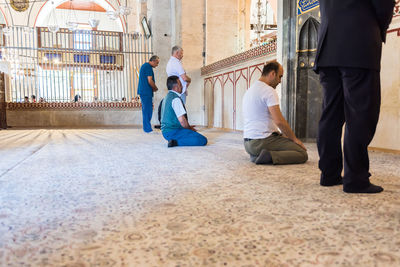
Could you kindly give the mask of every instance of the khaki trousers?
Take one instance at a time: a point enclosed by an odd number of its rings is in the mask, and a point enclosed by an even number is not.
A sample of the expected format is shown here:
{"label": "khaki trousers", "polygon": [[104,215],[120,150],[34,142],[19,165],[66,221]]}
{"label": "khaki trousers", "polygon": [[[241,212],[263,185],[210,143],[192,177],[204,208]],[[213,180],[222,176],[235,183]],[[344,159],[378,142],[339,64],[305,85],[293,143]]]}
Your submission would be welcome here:
{"label": "khaki trousers", "polygon": [[260,154],[261,150],[265,149],[270,152],[272,158],[273,164],[297,164],[306,162],[308,159],[308,155],[306,151],[298,145],[291,140],[282,136],[281,134],[277,133],[273,133],[266,138],[262,139],[252,139],[244,142],[246,152],[253,156],[257,156]]}

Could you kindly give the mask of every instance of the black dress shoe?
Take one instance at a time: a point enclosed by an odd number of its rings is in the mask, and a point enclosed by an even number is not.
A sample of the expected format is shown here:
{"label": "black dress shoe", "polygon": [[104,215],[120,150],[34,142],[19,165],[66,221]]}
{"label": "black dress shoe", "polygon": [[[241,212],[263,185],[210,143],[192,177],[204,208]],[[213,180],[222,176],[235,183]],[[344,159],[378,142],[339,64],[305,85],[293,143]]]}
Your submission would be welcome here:
{"label": "black dress shoe", "polygon": [[173,147],[178,146],[178,144],[176,140],[171,140],[169,141],[168,142],[168,147]]}
{"label": "black dress shoe", "polygon": [[383,191],[384,190],[383,187],[372,184],[371,183],[368,187],[361,189],[348,189],[344,188],[343,191],[347,193],[365,193],[370,194],[379,193]]}
{"label": "black dress shoe", "polygon": [[321,186],[325,186],[328,187],[332,186],[341,185],[343,184],[343,180],[342,177],[339,177],[339,178],[332,180],[322,179],[321,177],[320,184]]}

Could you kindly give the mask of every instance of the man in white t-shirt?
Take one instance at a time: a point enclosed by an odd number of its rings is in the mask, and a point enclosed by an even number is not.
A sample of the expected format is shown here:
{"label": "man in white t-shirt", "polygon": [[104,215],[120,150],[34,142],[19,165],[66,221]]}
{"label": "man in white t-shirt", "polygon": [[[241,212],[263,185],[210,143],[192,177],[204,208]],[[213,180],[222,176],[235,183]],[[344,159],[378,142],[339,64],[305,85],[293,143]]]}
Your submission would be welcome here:
{"label": "man in white t-shirt", "polygon": [[283,116],[280,109],[278,96],[275,90],[276,86],[280,83],[283,75],[283,67],[276,61],[266,62],[266,64],[263,69],[261,78],[251,86],[244,95],[243,100],[244,132],[244,144],[246,152],[250,154],[251,161],[257,164],[292,164],[303,163],[307,161],[308,157],[305,146],[296,136]]}
{"label": "man in white t-shirt", "polygon": [[161,112],[161,128],[163,136],[168,142],[168,147],[181,146],[203,146],[207,144],[207,138],[197,132],[195,128],[188,123],[186,110],[180,95],[182,92],[182,86],[178,76],[170,76],[167,80],[167,84],[168,92],[162,103]]}
{"label": "man in white t-shirt", "polygon": [[182,63],[181,61],[183,57],[183,49],[179,46],[174,46],[171,53],[171,57],[168,62],[166,68],[167,75],[168,77],[173,76],[178,76],[182,85],[182,92],[181,97],[185,105],[186,103],[187,89],[191,82],[191,78],[187,75],[185,69],[184,71]]}

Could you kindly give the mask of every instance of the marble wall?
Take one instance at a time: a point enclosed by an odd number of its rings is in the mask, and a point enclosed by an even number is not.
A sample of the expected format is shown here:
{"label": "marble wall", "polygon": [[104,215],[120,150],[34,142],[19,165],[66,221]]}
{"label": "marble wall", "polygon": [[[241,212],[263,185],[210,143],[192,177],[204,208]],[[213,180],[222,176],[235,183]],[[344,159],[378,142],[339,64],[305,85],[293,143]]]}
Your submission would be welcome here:
{"label": "marble wall", "polygon": [[[400,151],[400,11],[399,14],[393,18],[393,20],[387,35],[387,42],[383,47],[381,77],[381,110],[377,130],[374,138],[370,146],[374,148],[379,148],[387,150],[395,150]],[[400,0],[397,7],[400,9]]]}
{"label": "marble wall", "polygon": [[152,24],[154,35],[154,52],[161,57],[161,62],[156,71],[156,79],[159,85],[159,92],[156,93],[155,100],[155,108],[167,91],[164,85],[166,79],[165,66],[170,56],[170,49],[175,45],[179,45],[183,47],[184,51],[184,57],[182,62],[187,73],[192,79],[192,83],[188,89],[187,106],[190,124],[202,125],[206,124],[203,80],[201,76],[200,68],[207,64],[209,64],[238,53],[243,45],[248,45],[249,40],[245,38],[247,29],[245,25],[249,15],[250,0],[226,0],[222,1],[202,0],[182,1],[184,0],[157,0],[157,5],[155,5],[153,0],[153,8],[151,12]]}
{"label": "marble wall", "polygon": [[78,127],[113,126],[124,126],[141,125],[142,119],[140,109],[128,109],[114,110],[106,109],[98,110],[94,109],[58,110],[8,110],[6,114],[7,116],[7,125],[13,127]]}

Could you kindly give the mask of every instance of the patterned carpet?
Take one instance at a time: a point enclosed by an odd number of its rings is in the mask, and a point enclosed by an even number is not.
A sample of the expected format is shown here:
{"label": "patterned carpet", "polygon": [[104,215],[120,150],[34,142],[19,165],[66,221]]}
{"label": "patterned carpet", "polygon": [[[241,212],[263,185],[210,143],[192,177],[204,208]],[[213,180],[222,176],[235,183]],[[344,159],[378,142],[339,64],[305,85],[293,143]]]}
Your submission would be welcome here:
{"label": "patterned carpet", "polygon": [[310,161],[303,165],[281,166],[257,166],[249,162],[244,150],[240,133],[212,130],[201,130],[209,139],[209,145],[201,148],[177,147],[168,149],[160,133],[145,134],[139,129],[52,129],[24,130],[14,129],[0,132],[0,266],[271,266],[400,266],[400,155],[371,152],[371,169],[374,182],[385,187],[385,192],[377,195],[356,195],[343,193],[341,187],[327,188],[319,187],[316,144],[308,144]]}

